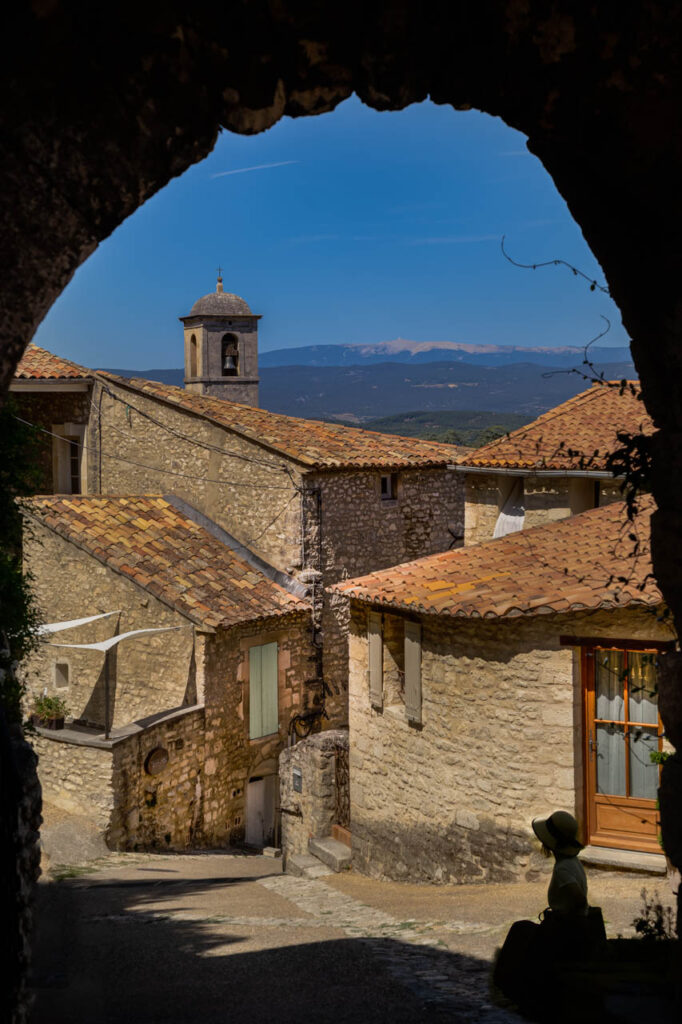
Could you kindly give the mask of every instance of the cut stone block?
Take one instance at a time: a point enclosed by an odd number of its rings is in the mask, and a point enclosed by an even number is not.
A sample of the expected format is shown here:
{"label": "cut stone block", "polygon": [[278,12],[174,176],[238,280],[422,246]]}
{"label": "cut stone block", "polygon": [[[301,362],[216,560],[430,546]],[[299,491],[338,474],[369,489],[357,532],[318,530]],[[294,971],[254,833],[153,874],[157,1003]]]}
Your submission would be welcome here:
{"label": "cut stone block", "polygon": [[587,846],[579,855],[580,859],[585,865],[600,868],[621,870],[660,875],[665,875],[667,871],[665,856],[661,854],[627,851],[594,846]]}
{"label": "cut stone block", "polygon": [[310,878],[315,878],[325,876],[332,873],[330,869],[318,859],[310,854],[296,854],[287,858],[286,867],[286,873],[299,877]]}
{"label": "cut stone block", "polygon": [[350,849],[343,843],[331,837],[331,835],[323,838],[309,838],[309,851],[316,857],[335,872],[340,872],[350,867],[352,855]]}

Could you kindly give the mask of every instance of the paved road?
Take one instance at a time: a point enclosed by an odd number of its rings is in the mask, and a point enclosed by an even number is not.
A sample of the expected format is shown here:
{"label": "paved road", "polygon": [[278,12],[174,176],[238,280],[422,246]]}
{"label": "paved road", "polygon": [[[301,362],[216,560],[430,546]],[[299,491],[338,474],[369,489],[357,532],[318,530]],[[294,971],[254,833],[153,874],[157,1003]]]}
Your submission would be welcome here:
{"label": "paved road", "polygon": [[[488,991],[489,960],[513,918],[534,915],[544,904],[544,885],[429,887],[377,882],[352,873],[309,881],[281,875],[280,862],[264,857],[207,853],[187,855],[112,854],[72,877],[39,885],[38,929],[34,974],[35,1007],[32,1024],[182,1024],[195,1021],[205,1024],[287,1024],[297,1022],[382,1022],[459,1021],[486,1024],[511,1024],[519,1020],[512,1012],[491,1004]],[[640,903],[641,879],[601,872],[591,879],[592,901],[604,905],[611,934],[626,933]]]}

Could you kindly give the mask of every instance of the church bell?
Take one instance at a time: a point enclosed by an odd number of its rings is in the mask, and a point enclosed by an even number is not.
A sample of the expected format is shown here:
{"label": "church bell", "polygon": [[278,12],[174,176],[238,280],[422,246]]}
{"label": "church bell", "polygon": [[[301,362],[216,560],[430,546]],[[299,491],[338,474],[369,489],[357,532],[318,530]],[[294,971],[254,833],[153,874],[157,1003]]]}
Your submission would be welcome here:
{"label": "church bell", "polygon": [[223,373],[232,373],[236,371],[236,360],[232,354],[227,353],[224,358]]}

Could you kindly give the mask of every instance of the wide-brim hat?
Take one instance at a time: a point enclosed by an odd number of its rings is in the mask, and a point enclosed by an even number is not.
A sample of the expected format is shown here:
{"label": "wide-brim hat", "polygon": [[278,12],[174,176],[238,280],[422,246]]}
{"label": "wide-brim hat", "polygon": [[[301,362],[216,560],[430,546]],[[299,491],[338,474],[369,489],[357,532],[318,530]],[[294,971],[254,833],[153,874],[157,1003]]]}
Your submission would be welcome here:
{"label": "wide-brim hat", "polygon": [[584,847],[578,838],[578,823],[574,816],[567,812],[559,810],[554,812],[546,818],[537,818],[532,821],[532,827],[535,834],[545,847],[551,850],[564,855],[575,855]]}

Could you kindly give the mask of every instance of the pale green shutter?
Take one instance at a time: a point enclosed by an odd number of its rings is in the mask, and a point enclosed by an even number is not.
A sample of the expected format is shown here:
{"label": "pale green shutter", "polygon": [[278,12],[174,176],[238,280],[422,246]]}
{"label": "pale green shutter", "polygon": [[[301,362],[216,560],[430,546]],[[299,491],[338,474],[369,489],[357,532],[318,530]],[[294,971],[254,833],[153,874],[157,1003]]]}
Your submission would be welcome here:
{"label": "pale green shutter", "polygon": [[421,624],[410,621],[405,621],[404,648],[405,696],[406,715],[409,722],[420,724],[422,719],[421,670]]}
{"label": "pale green shutter", "polygon": [[370,702],[372,706],[379,709],[383,708],[383,652],[382,617],[380,613],[368,612],[368,665]]}
{"label": "pale green shutter", "polygon": [[250,738],[256,738],[263,735],[262,726],[262,647],[254,646],[249,649],[249,732]]}
{"label": "pale green shutter", "polygon": [[257,738],[278,732],[278,643],[274,643],[251,647],[249,651],[249,730],[250,738]]}
{"label": "pale green shutter", "polygon": [[278,644],[274,642],[265,645],[261,648],[262,652],[262,735],[269,735],[277,732],[279,727],[278,716]]}

